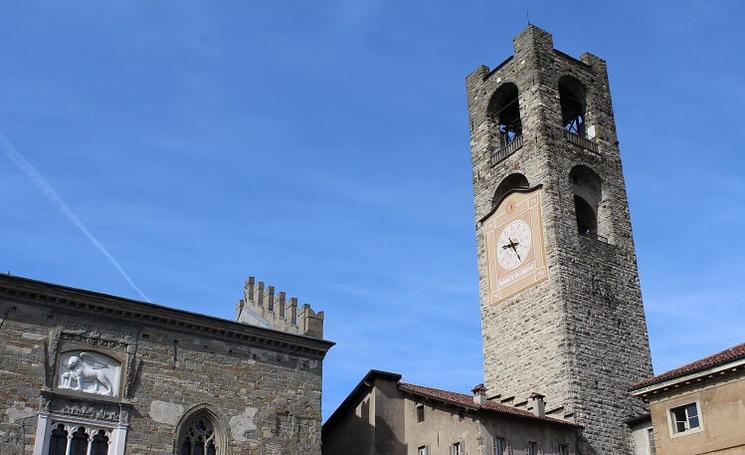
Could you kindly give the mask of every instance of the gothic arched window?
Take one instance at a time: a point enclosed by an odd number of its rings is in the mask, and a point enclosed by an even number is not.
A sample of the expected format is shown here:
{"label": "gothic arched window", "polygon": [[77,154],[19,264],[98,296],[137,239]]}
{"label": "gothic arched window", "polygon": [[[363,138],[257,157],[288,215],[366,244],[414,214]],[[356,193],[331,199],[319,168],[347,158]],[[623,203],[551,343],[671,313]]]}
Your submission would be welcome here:
{"label": "gothic arched window", "polygon": [[59,424],[51,431],[50,440],[50,446],[48,454],[51,455],[66,455],[68,433],[65,428],[65,425]]}
{"label": "gothic arched window", "polygon": [[[91,425],[80,425],[58,420],[52,420],[48,434],[48,448],[44,455],[110,455],[110,451],[112,436],[112,429],[97,427],[95,423],[91,420]],[[114,440],[121,435],[117,432],[113,437]]]}
{"label": "gothic arched window", "polygon": [[88,443],[89,438],[87,433],[85,427],[80,426],[73,432],[71,441],[70,450],[70,455],[87,455]]}
{"label": "gothic arched window", "polygon": [[108,436],[104,430],[100,430],[92,437],[91,448],[91,455],[108,455],[109,440]]}
{"label": "gothic arched window", "polygon": [[205,409],[196,412],[185,420],[179,432],[179,436],[177,440],[177,455],[220,455],[224,453],[224,449],[225,439],[212,413]]}

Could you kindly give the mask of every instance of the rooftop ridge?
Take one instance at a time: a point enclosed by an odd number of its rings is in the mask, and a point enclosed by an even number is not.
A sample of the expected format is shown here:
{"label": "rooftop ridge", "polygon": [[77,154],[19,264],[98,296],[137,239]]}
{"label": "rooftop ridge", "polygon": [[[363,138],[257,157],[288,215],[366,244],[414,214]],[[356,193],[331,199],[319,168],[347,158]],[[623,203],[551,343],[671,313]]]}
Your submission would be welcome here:
{"label": "rooftop ridge", "polygon": [[488,401],[481,404],[475,403],[472,395],[408,383],[402,382],[398,383],[399,390],[443,401],[454,405],[476,410],[483,410],[520,417],[542,420],[544,421],[561,425],[567,425],[581,428],[582,426],[574,422],[567,420],[544,416],[540,417],[527,410]]}
{"label": "rooftop ridge", "polygon": [[631,390],[653,385],[669,380],[675,379],[690,374],[695,373],[722,365],[727,363],[745,358],[745,343],[741,343],[716,353],[665,372],[642,381],[632,386]]}

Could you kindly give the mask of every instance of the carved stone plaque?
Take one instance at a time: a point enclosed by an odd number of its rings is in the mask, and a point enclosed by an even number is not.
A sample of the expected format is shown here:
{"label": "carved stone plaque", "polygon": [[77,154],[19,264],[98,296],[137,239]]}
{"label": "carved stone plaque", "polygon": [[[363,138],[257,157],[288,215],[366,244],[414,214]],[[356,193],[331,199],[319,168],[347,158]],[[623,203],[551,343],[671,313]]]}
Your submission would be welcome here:
{"label": "carved stone plaque", "polygon": [[114,397],[118,396],[120,387],[122,366],[120,362],[113,358],[97,352],[81,350],[64,351],[60,356],[57,374],[57,388],[81,392]]}

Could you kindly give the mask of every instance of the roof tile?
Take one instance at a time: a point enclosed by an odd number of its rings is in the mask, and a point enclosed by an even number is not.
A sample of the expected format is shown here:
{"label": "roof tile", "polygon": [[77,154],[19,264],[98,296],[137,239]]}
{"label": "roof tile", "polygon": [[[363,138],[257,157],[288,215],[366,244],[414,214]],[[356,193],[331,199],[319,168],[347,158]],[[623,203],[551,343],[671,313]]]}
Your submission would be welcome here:
{"label": "roof tile", "polygon": [[545,421],[553,423],[581,428],[581,425],[575,423],[570,421],[549,417],[538,417],[531,412],[526,410],[488,401],[482,404],[475,403],[472,395],[463,394],[449,391],[405,383],[399,383],[398,386],[401,391],[448,403],[454,405],[470,409],[490,411],[502,414]]}
{"label": "roof tile", "polygon": [[745,342],[718,353],[704,358],[645,380],[632,386],[630,390],[633,390],[670,380],[711,368],[716,367],[729,362],[745,358]]}

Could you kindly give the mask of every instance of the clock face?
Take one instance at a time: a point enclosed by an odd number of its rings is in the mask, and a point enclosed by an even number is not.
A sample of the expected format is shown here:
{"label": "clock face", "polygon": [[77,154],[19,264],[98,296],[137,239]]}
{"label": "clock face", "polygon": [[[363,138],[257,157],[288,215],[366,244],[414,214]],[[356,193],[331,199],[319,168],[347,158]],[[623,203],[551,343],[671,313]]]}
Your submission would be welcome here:
{"label": "clock face", "polygon": [[544,245],[544,235],[541,217],[541,197],[539,188],[531,190],[515,192],[507,196],[494,211],[481,221],[480,228],[484,245],[488,301],[492,303],[500,302],[544,280],[547,276],[546,257]]}
{"label": "clock face", "polygon": [[532,236],[531,227],[523,220],[518,219],[510,222],[502,231],[495,246],[497,259],[498,263],[506,270],[512,270],[518,267],[521,263],[527,259],[532,242]]}

